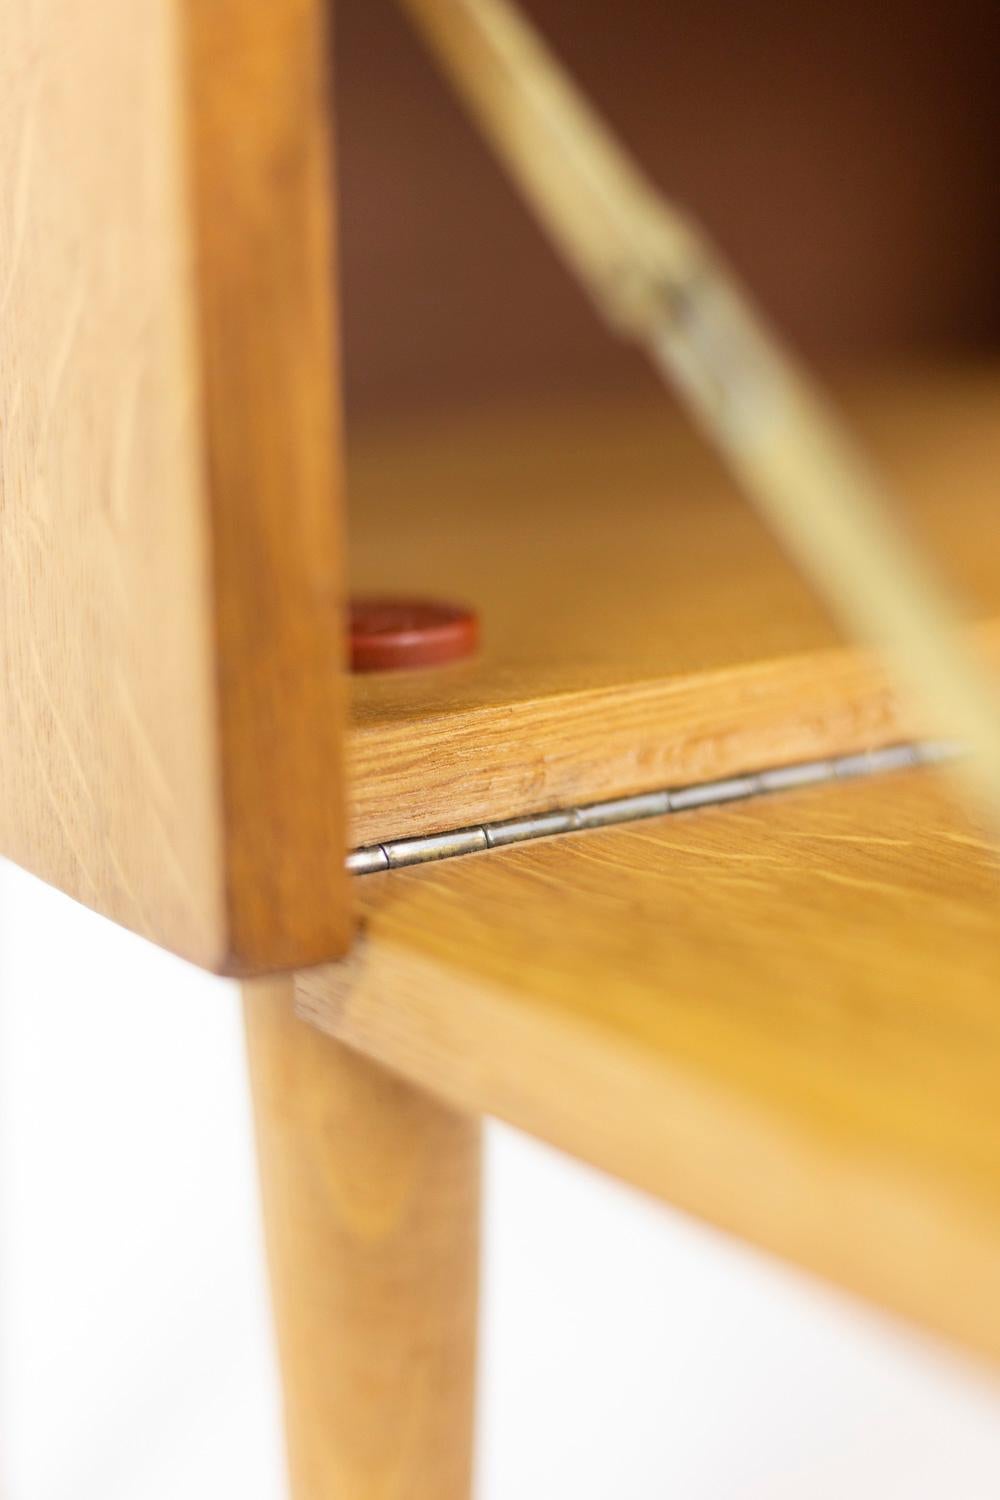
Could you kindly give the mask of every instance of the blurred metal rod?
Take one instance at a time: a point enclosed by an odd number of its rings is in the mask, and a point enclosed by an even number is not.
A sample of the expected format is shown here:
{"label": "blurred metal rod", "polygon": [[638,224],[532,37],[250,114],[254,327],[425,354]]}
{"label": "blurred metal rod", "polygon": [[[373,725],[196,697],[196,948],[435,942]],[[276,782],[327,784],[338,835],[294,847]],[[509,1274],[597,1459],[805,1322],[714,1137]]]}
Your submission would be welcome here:
{"label": "blurred metal rod", "polygon": [[954,764],[957,772],[1000,827],[1000,710],[993,685],[960,636],[958,612],[932,568],[895,521],[884,486],[863,459],[825,401],[767,328],[736,280],[692,223],[649,185],[517,9],[505,0],[399,0],[431,43],[496,149],[608,324],[639,343],[678,391],[769,524],[849,631],[882,648],[903,688],[928,712],[924,732],[959,736],[971,753]]}

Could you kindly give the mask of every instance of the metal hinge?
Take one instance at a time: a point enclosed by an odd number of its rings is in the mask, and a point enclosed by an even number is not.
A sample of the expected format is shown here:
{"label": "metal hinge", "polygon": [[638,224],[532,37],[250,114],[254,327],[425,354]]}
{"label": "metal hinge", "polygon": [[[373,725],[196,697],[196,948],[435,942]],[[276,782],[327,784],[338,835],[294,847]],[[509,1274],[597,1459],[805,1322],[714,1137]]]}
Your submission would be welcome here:
{"label": "metal hinge", "polygon": [[360,875],[400,868],[516,844],[543,837],[617,825],[841,779],[872,775],[951,760],[961,753],[959,746],[946,740],[897,745],[855,754],[792,764],[684,787],[675,787],[422,836],[400,838],[356,849],[347,856],[347,871]]}

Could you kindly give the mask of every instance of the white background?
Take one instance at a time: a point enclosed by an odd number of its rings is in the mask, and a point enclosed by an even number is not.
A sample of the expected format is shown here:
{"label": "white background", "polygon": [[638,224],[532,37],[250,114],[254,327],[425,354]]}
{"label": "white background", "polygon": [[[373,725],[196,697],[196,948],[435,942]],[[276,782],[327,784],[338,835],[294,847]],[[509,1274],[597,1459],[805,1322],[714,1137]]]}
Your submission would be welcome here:
{"label": "white background", "polygon": [[[241,1029],[235,990],[113,928],[6,865],[0,869],[0,1495],[11,1500],[281,1500],[283,1490],[276,1385],[258,1226]],[[832,1292],[503,1129],[489,1133],[479,1497],[483,1500],[844,1500],[996,1500],[1000,1493],[1000,1389],[990,1375]]]}

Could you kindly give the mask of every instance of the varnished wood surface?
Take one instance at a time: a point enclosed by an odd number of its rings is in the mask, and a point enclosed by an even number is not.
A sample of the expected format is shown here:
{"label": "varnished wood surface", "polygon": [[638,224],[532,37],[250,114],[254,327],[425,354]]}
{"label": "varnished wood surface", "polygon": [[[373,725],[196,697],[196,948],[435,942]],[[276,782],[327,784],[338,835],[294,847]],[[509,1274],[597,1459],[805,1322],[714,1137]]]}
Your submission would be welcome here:
{"label": "varnished wood surface", "polygon": [[[353,683],[351,841],[362,843],[880,744],[938,727],[914,718],[867,655],[840,642],[826,615],[685,422],[658,396],[648,401],[503,408],[475,416],[426,414],[349,436],[352,581],[357,590],[420,592],[467,600],[480,610],[484,647],[478,661],[432,672],[359,677]],[[847,409],[907,500],[907,520],[940,560],[976,619],[1000,611],[1000,553],[987,541],[996,530],[996,475],[1000,470],[1000,375],[980,372],[891,376],[853,390]],[[1000,628],[988,626],[981,635],[993,661],[1000,659]]]}
{"label": "varnished wood surface", "polygon": [[245,986],[244,1000],[273,1297],[284,1378],[288,1454],[294,1500],[469,1500],[472,1454],[478,1269],[480,1134],[478,1121],[454,1111],[294,1018],[290,982],[262,981]]}
{"label": "varnished wood surface", "polygon": [[343,609],[340,436],[335,335],[329,17],[327,0],[179,0],[185,41],[186,93],[204,431],[203,468],[211,531],[226,890],[231,968],[288,968],[341,950],[347,935],[342,777]]}
{"label": "varnished wood surface", "polygon": [[348,961],[299,976],[298,1005],[315,1023],[460,1107],[491,1113],[714,1222],[993,1357],[1000,1352],[1000,855],[948,798],[935,773],[915,771],[817,788],[358,879],[363,935]]}
{"label": "varnished wood surface", "polygon": [[310,961],[340,952],[345,937],[339,759],[341,590],[329,227],[325,7],[317,0],[202,5],[190,0],[102,0],[88,8],[47,0],[10,0],[0,18],[0,847],[0,851],[101,912],[205,965],[243,972]]}

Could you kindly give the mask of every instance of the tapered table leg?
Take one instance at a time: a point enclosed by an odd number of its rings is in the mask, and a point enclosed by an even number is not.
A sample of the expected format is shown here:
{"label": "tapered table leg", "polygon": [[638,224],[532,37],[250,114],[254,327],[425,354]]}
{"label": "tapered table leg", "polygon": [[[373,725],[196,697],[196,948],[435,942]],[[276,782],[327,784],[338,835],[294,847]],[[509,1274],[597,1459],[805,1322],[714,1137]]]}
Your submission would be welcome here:
{"label": "tapered table leg", "polygon": [[244,1000],[269,1262],[284,1381],[287,1443],[294,1500],[468,1500],[471,1478],[477,1300],[480,1145],[480,1122],[453,1111],[294,1017],[288,980],[248,983]]}

